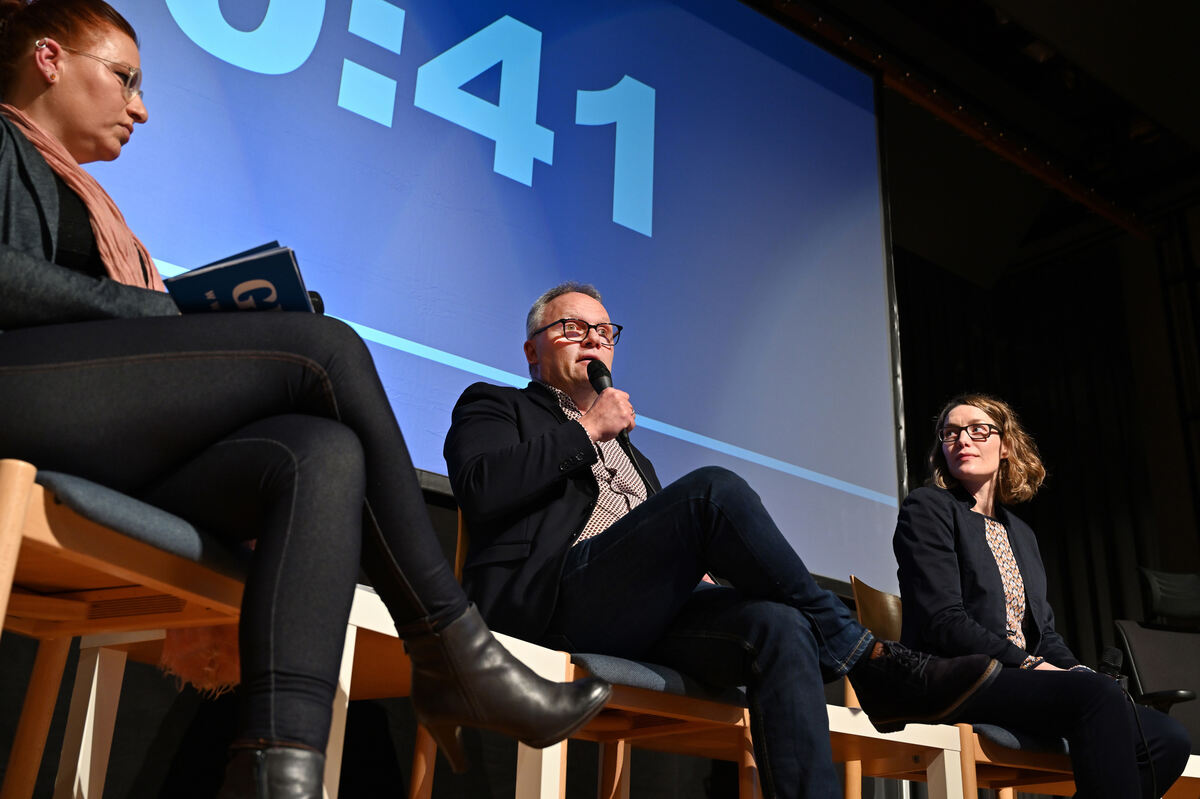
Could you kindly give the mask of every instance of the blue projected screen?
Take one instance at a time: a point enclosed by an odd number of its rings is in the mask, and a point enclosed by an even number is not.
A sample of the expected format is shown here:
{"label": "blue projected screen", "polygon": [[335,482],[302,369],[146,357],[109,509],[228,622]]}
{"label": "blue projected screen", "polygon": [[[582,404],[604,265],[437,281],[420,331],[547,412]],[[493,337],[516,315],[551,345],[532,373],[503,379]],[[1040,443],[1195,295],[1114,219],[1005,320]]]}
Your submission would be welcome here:
{"label": "blue projected screen", "polygon": [[877,586],[896,587],[890,545],[898,494],[889,302],[873,79],[736,0],[618,0],[589,4],[544,0],[116,0],[140,35],[149,123],[139,127],[118,162],[93,168],[167,275],[273,240],[294,248],[309,287],[322,293],[328,313],[351,322],[368,341],[418,468],[445,473],[441,449],[454,400],[475,380],[525,386],[524,317],[535,296],[564,279],[592,282],[625,332],[615,354],[614,382],[630,393],[640,415],[632,440],[649,455],[665,483],[702,464],[724,465],[748,478],[813,572],[843,579],[853,570]]}

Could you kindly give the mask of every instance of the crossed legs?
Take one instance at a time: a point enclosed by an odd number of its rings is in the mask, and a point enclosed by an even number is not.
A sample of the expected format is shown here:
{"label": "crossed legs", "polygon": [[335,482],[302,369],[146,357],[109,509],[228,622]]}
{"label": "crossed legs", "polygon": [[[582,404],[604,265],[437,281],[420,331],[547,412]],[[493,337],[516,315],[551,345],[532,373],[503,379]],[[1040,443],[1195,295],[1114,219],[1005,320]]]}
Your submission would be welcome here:
{"label": "crossed legs", "polygon": [[[550,634],[577,651],[593,651],[655,660],[717,685],[747,685],[756,751],[765,794],[786,797],[834,797],[839,789],[833,766],[822,683],[848,672],[873,641],[840,600],[817,585],[747,483],[730,471],[710,467],[693,472],[668,486],[598,536],[574,546],[568,554]],[[695,588],[706,570],[728,579],[735,588]]]}

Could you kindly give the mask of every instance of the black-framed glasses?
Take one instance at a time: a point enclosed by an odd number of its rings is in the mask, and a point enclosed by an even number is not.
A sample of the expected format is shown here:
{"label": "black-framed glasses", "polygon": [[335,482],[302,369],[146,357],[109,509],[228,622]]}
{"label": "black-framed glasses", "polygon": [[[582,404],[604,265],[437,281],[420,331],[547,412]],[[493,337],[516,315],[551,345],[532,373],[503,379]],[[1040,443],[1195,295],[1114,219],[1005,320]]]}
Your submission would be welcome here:
{"label": "black-framed glasses", "polygon": [[[141,89],[142,73],[141,69],[122,62],[111,60],[64,45],[60,43],[59,45],[62,49],[75,55],[89,58],[105,64],[122,82],[125,99],[130,101],[135,97],[142,97],[143,93]],[[41,48],[45,46],[45,39],[40,39],[34,43],[36,47]]]}
{"label": "black-framed glasses", "polygon": [[947,425],[940,428],[936,431],[939,441],[943,443],[956,443],[959,439],[964,429],[972,440],[980,442],[985,441],[993,434],[1002,435],[1003,431],[996,425],[984,423],[976,423],[965,426]]}
{"label": "black-framed glasses", "polygon": [[619,341],[623,326],[609,322],[590,324],[584,320],[575,318],[563,318],[554,321],[532,332],[530,338],[556,325],[561,325],[563,338],[570,341],[583,341],[592,329],[596,330],[599,337],[604,345],[613,346]]}

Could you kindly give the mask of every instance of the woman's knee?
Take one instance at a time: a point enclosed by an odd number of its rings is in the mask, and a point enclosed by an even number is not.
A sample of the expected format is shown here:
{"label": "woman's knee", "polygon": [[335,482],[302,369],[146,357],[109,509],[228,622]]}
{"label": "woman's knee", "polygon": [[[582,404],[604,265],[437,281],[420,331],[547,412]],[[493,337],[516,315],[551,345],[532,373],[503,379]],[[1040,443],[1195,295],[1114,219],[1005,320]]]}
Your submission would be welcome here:
{"label": "woman's knee", "polygon": [[365,484],[364,456],[361,441],[351,429],[333,419],[301,414],[286,414],[267,418],[246,426],[229,439],[229,443],[261,441],[275,452],[274,472],[288,482],[302,480],[306,483],[305,490],[316,489],[340,493],[348,492],[361,498]]}

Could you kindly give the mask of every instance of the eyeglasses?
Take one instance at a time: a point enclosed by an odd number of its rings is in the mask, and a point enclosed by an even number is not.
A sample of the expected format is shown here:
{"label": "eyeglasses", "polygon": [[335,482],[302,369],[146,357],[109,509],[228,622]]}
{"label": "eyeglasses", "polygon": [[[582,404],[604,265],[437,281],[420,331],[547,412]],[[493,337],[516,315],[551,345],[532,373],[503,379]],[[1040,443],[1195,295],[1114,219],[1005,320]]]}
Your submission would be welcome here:
{"label": "eyeglasses", "polygon": [[965,430],[970,438],[975,441],[985,441],[993,434],[1002,435],[1003,431],[996,425],[981,423],[975,423],[964,427],[949,425],[942,427],[936,431],[939,441],[943,443],[954,443],[959,440],[961,433]]}
{"label": "eyeglasses", "polygon": [[[130,101],[137,97],[142,97],[143,93],[140,87],[142,79],[142,69],[120,62],[111,60],[64,45],[60,44],[62,49],[75,55],[90,58],[107,65],[110,69],[122,82],[125,99]],[[39,49],[44,47],[47,41],[43,38],[34,43]]]}
{"label": "eyeglasses", "polygon": [[562,325],[563,338],[569,341],[583,341],[592,329],[596,330],[599,337],[604,345],[613,346],[619,341],[623,326],[609,322],[593,324],[589,324],[585,320],[573,318],[562,318],[546,325],[532,332],[530,338],[556,325]]}

